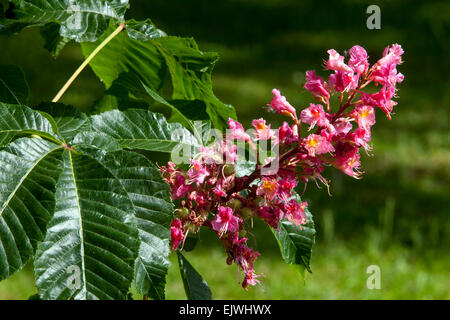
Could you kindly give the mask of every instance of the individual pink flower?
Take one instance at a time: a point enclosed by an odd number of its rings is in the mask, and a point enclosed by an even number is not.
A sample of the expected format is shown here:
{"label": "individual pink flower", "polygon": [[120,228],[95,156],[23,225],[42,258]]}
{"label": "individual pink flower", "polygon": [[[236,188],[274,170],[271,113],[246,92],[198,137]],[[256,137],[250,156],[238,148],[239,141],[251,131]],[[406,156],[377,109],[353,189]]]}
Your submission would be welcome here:
{"label": "individual pink flower", "polygon": [[348,138],[349,140],[359,147],[363,147],[367,152],[372,150],[371,146],[367,143],[369,143],[371,139],[371,135],[370,130],[369,128],[358,128],[353,132],[349,133]]}
{"label": "individual pink flower", "polygon": [[274,88],[272,92],[274,96],[272,100],[271,99],[270,107],[278,113],[280,114],[284,114],[296,118],[296,109],[288,102],[284,96],[282,96],[279,90]]}
{"label": "individual pink flower", "polygon": [[281,213],[282,213],[280,209],[275,210],[275,208],[267,206],[261,206],[257,212],[258,216],[273,228],[278,228],[278,224],[281,218]]}
{"label": "individual pink flower", "polygon": [[330,86],[332,86],[336,92],[349,92],[350,90],[354,90],[357,88],[358,84],[359,77],[357,74],[339,71],[334,72],[336,73],[330,75],[329,78],[329,82]]}
{"label": "individual pink flower", "polygon": [[314,70],[310,71],[306,71],[306,82],[304,86],[305,88],[313,94],[313,96],[321,100],[326,104],[328,105],[329,103],[330,94],[327,88],[327,86],[325,82],[322,77],[316,75]]}
{"label": "individual pink flower", "polygon": [[263,177],[261,183],[257,189],[256,194],[257,192],[257,196],[263,196],[268,200],[272,200],[277,193],[278,189],[278,182],[276,178],[268,177]]}
{"label": "individual pink flower", "polygon": [[334,151],[334,148],[332,144],[324,137],[320,135],[314,134],[310,134],[304,141],[303,145],[308,152],[308,156],[314,157],[319,154],[323,154]]}
{"label": "individual pink flower", "polygon": [[270,125],[266,125],[266,121],[261,118],[257,120],[256,119],[252,121],[252,125],[253,125],[256,131],[255,134],[255,140],[267,140],[271,138],[272,134],[272,132],[270,128]]}
{"label": "individual pink flower", "polygon": [[395,87],[397,83],[401,83],[404,79],[403,74],[399,73],[396,68],[396,64],[390,64],[386,65],[376,65],[373,69],[369,79],[373,81],[377,84],[386,85],[393,87]]}
{"label": "individual pink flower", "polygon": [[171,237],[172,247],[171,245],[172,250],[176,250],[178,247],[179,243],[183,241],[184,240],[184,236],[182,226],[181,220],[177,219],[174,219],[171,224]]}
{"label": "individual pink flower", "polygon": [[292,191],[297,185],[297,180],[296,180],[294,175],[290,176],[287,176],[282,178],[278,183],[278,187],[277,194],[280,198],[282,200],[286,202],[292,197]]}
{"label": "individual pink flower", "polygon": [[212,189],[212,190],[217,196],[222,197],[226,197],[227,195],[228,194],[224,191],[222,186],[221,185],[217,185],[217,186]]}
{"label": "individual pink flower", "polygon": [[350,58],[349,59],[348,64],[353,70],[353,71],[359,75],[361,75],[367,72],[369,66],[368,57],[366,50],[360,46],[358,45],[354,45],[349,51]]}
{"label": "individual pink flower", "polygon": [[245,273],[244,279],[242,283],[242,287],[246,290],[248,290],[247,286],[255,286],[256,284],[260,284],[260,280],[256,279],[261,275],[258,275],[253,272],[249,272]]}
{"label": "individual pink flower", "polygon": [[375,124],[375,112],[373,107],[369,105],[359,105],[355,107],[355,109],[351,112],[351,116],[357,121],[359,127],[362,128],[369,128],[373,125]]}
{"label": "individual pink flower", "polygon": [[298,135],[298,129],[296,124],[292,125],[292,128],[285,120],[282,125],[279,129],[278,134],[279,142],[287,145],[298,141],[299,136]]}
{"label": "individual pink flower", "polygon": [[178,199],[183,197],[189,192],[193,190],[193,186],[191,185],[187,185],[186,183],[186,179],[184,175],[177,173],[179,174],[176,174],[175,180],[172,186],[171,185],[172,193],[172,198],[174,199]]}
{"label": "individual pink flower", "polygon": [[370,105],[374,107],[379,107],[386,114],[389,119],[391,119],[391,115],[393,108],[397,104],[395,101],[391,100],[395,93],[395,89],[384,86],[384,87],[379,90],[381,91],[368,95],[363,92],[361,98],[364,104]]}
{"label": "individual pink flower", "polygon": [[404,52],[401,46],[397,44],[393,44],[391,47],[387,46],[384,51],[383,53],[383,57],[377,62],[378,65],[397,64],[403,63],[402,62],[402,56]]}
{"label": "individual pink flower", "polygon": [[328,126],[329,122],[326,115],[325,111],[323,109],[322,105],[318,104],[313,104],[311,103],[309,107],[302,110],[301,113],[300,117],[302,122],[308,124],[310,124],[309,130],[313,129],[316,124],[319,126],[324,127]]}
{"label": "individual pink flower", "polygon": [[353,73],[353,71],[349,66],[344,63],[344,57],[339,55],[339,53],[333,49],[331,49],[326,52],[329,54],[329,58],[326,65],[328,69],[337,71]]}
{"label": "individual pink flower", "polygon": [[250,141],[250,137],[245,131],[243,127],[238,121],[234,121],[234,120],[230,118],[228,119],[228,123],[230,130],[230,131],[227,136],[230,139],[235,139],[239,140]]}
{"label": "individual pink flower", "polygon": [[191,160],[192,167],[187,171],[187,175],[190,183],[195,183],[198,185],[197,186],[203,183],[205,179],[209,174],[209,172],[207,168],[199,162],[195,160]]}
{"label": "individual pink flower", "polygon": [[239,230],[239,226],[240,218],[234,215],[232,209],[228,207],[219,206],[218,211],[215,217],[211,222],[212,227],[219,235],[221,238],[225,233],[229,232],[234,233]]}
{"label": "individual pink flower", "polygon": [[344,135],[348,133],[352,128],[351,118],[346,118],[342,117],[335,120],[334,125],[333,125],[336,131],[336,135]]}
{"label": "individual pink flower", "polygon": [[305,202],[298,203],[296,199],[291,199],[285,206],[285,218],[292,223],[298,226],[300,226],[306,224],[307,220],[306,214],[305,214],[304,210],[307,206],[308,204],[309,203]]}
{"label": "individual pink flower", "polygon": [[336,155],[335,159],[333,163],[335,167],[343,172],[348,175],[358,179],[362,174],[359,170],[360,162],[360,156],[358,152],[358,147],[345,143],[341,143],[336,148]]}

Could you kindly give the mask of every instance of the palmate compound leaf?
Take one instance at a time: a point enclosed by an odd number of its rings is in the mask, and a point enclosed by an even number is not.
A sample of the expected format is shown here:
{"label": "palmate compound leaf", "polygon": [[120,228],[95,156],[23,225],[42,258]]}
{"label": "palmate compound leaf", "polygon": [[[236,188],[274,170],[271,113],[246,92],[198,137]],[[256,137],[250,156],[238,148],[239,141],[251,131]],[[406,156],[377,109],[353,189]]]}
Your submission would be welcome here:
{"label": "palmate compound leaf", "polygon": [[[305,211],[307,218],[307,223],[300,228],[287,220],[283,220],[279,222],[278,230],[271,228],[272,231],[279,245],[282,257],[285,262],[298,270],[303,277],[304,275],[304,270],[311,272],[310,263],[312,248],[315,242],[315,228],[312,215],[306,207]],[[300,197],[297,193],[295,196],[297,201],[301,201]]]}
{"label": "palmate compound leaf", "polygon": [[[194,101],[201,101],[206,107],[206,111],[215,128],[222,129],[226,126],[228,118],[237,118],[234,108],[223,103],[214,95],[211,80],[211,73],[218,58],[216,53],[200,51],[194,40],[189,38],[168,37],[148,20],[140,23],[132,20],[127,22],[127,32],[122,32],[97,54],[90,64],[94,72],[105,84],[107,90],[120,74],[127,73],[128,77],[142,83],[147,87],[156,92],[163,86],[163,79],[167,70],[169,71],[172,89],[173,89],[171,100]],[[117,27],[112,23],[109,28],[97,42],[81,44],[83,52],[86,57]],[[179,107],[173,103],[172,106]]]}
{"label": "palmate compound leaf", "polygon": [[159,51],[163,56],[168,67],[171,77],[173,90],[172,97],[173,100],[202,100],[206,105],[206,110],[215,128],[220,129],[224,129],[229,118],[236,119],[236,113],[233,107],[222,102],[215,96],[212,86],[211,74],[215,64],[218,59],[218,54],[211,52],[201,52],[193,38],[163,37],[155,41]]}
{"label": "palmate compound leaf", "polygon": [[15,105],[0,103],[0,147],[6,145],[15,138],[22,135],[36,135],[44,137],[55,142],[59,143],[59,138],[55,133],[52,125],[51,120],[47,119],[44,115],[25,106]]}
{"label": "palmate compound leaf", "polygon": [[60,158],[63,147],[46,140],[37,138],[21,138],[11,143],[0,152],[0,277],[1,281],[23,267],[26,262],[33,256],[37,246],[37,242],[43,240],[47,224],[51,217],[54,209],[54,195],[56,182],[61,171]]}
{"label": "palmate compound leaf", "polygon": [[179,267],[184,286],[185,292],[188,300],[211,300],[212,296],[211,291],[208,284],[181,253],[178,250],[177,252]]}
{"label": "palmate compound leaf", "polygon": [[[131,38],[129,32],[122,32],[112,39],[91,61],[90,65],[95,74],[102,80],[107,89],[111,86],[114,80],[123,72],[130,72],[137,76],[145,85],[158,91],[162,86],[164,77],[166,70],[163,59],[158,52],[151,39],[164,36],[164,33],[160,32],[149,33],[147,37],[142,38],[138,40]],[[86,58],[99,46],[101,42],[109,36],[117,27],[114,21],[110,21],[109,27],[105,34],[95,42],[85,42],[80,45]]]}
{"label": "palmate compound leaf", "polygon": [[110,171],[97,160],[89,155],[65,149],[62,155],[62,172],[56,185],[55,212],[47,227],[47,233],[44,240],[38,246],[35,263],[35,277],[41,299],[125,299],[133,278],[135,260],[139,250],[139,237],[133,204],[121,183]]}
{"label": "palmate compound leaf", "polygon": [[170,263],[168,259],[170,252],[170,224],[173,217],[173,205],[171,201],[171,194],[169,186],[162,178],[158,168],[142,155],[128,151],[122,151],[106,153],[99,151],[96,158],[114,174],[128,193],[135,210],[141,243],[138,257],[135,263],[134,283],[139,293],[158,300],[165,298],[165,291],[166,277]]}
{"label": "palmate compound leaf", "polygon": [[72,39],[78,42],[89,41],[94,41],[103,34],[108,27],[110,18],[116,22],[123,21],[125,13],[129,6],[128,0],[23,0],[12,0],[16,7],[15,11],[16,19],[7,19],[1,23],[4,25],[3,32],[16,32],[26,26],[42,26],[51,23],[55,23],[46,27],[41,31],[45,33],[46,45],[52,52],[56,53],[61,40],[65,38]]}
{"label": "palmate compound leaf", "polygon": [[85,132],[90,130],[90,125],[89,121],[88,116],[80,111],[76,108],[70,105],[66,105],[61,103],[44,102],[33,108],[38,111],[39,111],[45,116],[50,115],[50,118],[54,120],[54,126],[56,126],[58,133],[61,137],[66,143],[71,144],[74,137],[76,135],[80,132]]}
{"label": "palmate compound leaf", "polygon": [[92,131],[104,133],[115,139],[123,148],[134,149],[138,149],[162,152],[171,152],[174,150],[189,150],[190,153],[193,147],[198,147],[199,144],[197,140],[187,129],[176,123],[168,123],[162,115],[139,109],[131,109],[124,111],[114,110],[90,117]]}

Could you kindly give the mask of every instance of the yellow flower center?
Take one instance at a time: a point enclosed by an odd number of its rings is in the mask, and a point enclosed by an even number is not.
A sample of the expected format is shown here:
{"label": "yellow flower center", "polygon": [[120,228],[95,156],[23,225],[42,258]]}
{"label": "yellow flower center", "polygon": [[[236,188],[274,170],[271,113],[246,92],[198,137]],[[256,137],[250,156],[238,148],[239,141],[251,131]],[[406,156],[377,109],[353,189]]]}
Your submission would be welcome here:
{"label": "yellow flower center", "polygon": [[258,130],[265,130],[266,128],[266,126],[262,123],[260,122],[259,124],[258,122],[256,126]]}
{"label": "yellow flower center", "polygon": [[313,138],[309,139],[307,143],[308,145],[308,147],[312,148],[316,147],[318,143],[317,139]]}
{"label": "yellow flower center", "polygon": [[266,180],[263,183],[263,189],[266,191],[270,191],[268,192],[274,191],[276,187],[275,182]]}
{"label": "yellow flower center", "polygon": [[360,118],[364,118],[370,115],[370,110],[364,110],[362,113],[361,111]]}

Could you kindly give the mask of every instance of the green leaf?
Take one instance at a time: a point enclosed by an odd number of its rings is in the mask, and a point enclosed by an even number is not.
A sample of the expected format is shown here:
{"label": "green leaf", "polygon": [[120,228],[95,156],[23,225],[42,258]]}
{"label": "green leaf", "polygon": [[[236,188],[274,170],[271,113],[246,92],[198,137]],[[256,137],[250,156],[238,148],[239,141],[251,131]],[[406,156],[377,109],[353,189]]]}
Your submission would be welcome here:
{"label": "green leaf", "polygon": [[[305,211],[307,218],[307,224],[301,226],[301,229],[294,224],[286,220],[279,221],[278,231],[272,228],[271,229],[276,238],[279,245],[282,257],[285,262],[297,268],[302,275],[304,270],[305,269],[311,272],[310,263],[312,248],[315,242],[315,228],[312,216],[308,209],[305,207]],[[297,201],[301,201],[299,196],[297,194]]]}
{"label": "green leaf", "polygon": [[236,119],[236,112],[232,106],[224,104],[214,95],[211,80],[211,73],[218,58],[216,53],[200,51],[194,40],[190,38],[164,37],[154,41],[157,45],[159,51],[164,58],[168,67],[171,77],[173,90],[172,99],[191,100],[202,100],[206,105],[206,110],[214,126],[219,129],[224,129],[229,118]]}
{"label": "green leaf", "polygon": [[79,132],[74,138],[72,142],[72,146],[76,148],[80,146],[83,147],[90,147],[98,149],[103,151],[110,152],[117,151],[122,149],[119,143],[115,139],[108,135],[100,132]]}
{"label": "green leaf", "polygon": [[0,103],[0,146],[6,145],[16,137],[20,135],[38,135],[58,143],[60,143],[58,136],[54,132],[51,122],[38,112],[31,109],[29,107],[23,106]]}
{"label": "green leaf", "polygon": [[104,166],[108,168],[120,182],[127,192],[134,205],[141,243],[138,257],[135,264],[135,275],[134,282],[138,292],[154,299],[165,299],[165,291],[166,277],[170,263],[168,259],[170,252],[170,224],[173,217],[173,208],[170,187],[162,178],[158,168],[142,155],[127,150],[107,154],[99,160]]}
{"label": "green leaf", "polygon": [[59,166],[62,147],[51,142],[41,139],[22,138],[17,140],[9,145],[0,152],[0,274],[0,280],[3,280],[22,268],[25,264],[34,254],[38,242],[44,238],[47,223],[50,219],[54,210],[54,195],[56,182],[61,171]]}
{"label": "green leaf", "polygon": [[[162,59],[152,41],[146,41],[136,40],[130,37],[127,32],[121,32],[104,47],[91,61],[90,65],[94,72],[104,83],[106,88],[110,87],[115,79],[123,72],[130,72],[136,75],[147,86],[157,90],[161,88],[166,68]],[[81,44],[82,50],[85,57],[89,56],[102,41],[113,32],[116,27],[112,21],[106,33],[95,42],[86,42]],[[154,36],[161,36],[163,33],[155,33]]]}
{"label": "green leaf", "polygon": [[58,56],[60,52],[64,47],[71,39],[60,35],[60,31],[61,27],[57,22],[51,22],[46,24],[40,28],[40,32],[45,41],[44,46],[51,54],[54,57]]}
{"label": "green leaf", "polygon": [[108,27],[110,18],[116,22],[120,22],[124,20],[125,13],[129,6],[128,0],[21,0],[15,0],[11,1],[16,5],[15,11],[17,18],[13,20],[5,20],[5,27],[11,30],[17,31],[26,26],[40,26],[50,23],[55,23],[61,25],[57,33],[54,26],[52,29],[44,28],[46,46],[53,50],[55,47],[54,43],[57,43],[59,38],[65,38],[72,39],[78,42],[91,41],[97,40],[105,31]]}
{"label": "green leaf", "polygon": [[89,156],[65,150],[63,154],[63,170],[57,183],[55,212],[49,223],[44,241],[40,243],[36,254],[35,267],[36,283],[41,299],[126,299],[128,290],[133,279],[134,264],[139,248],[139,238],[133,205],[122,185],[114,175],[98,161]]}
{"label": "green leaf", "polygon": [[29,93],[29,89],[23,71],[18,67],[14,65],[10,65],[0,64],[0,101],[2,102],[21,105],[27,103]]}
{"label": "green leaf", "polygon": [[163,152],[171,152],[174,148],[198,146],[198,143],[193,135],[186,129],[180,125],[175,123],[168,123],[162,115],[153,113],[149,111],[137,109],[131,109],[124,111],[115,110],[92,116],[91,119],[92,130],[96,132],[102,132],[112,137],[118,141],[122,147],[132,149],[139,149]]}
{"label": "green leaf", "polygon": [[44,102],[33,108],[36,110],[38,110],[50,115],[55,121],[56,126],[59,134],[67,143],[70,143],[74,137],[78,132],[82,132],[90,130],[90,124],[87,115],[81,112],[76,108],[70,105],[66,105],[61,103]]}
{"label": "green leaf", "polygon": [[208,284],[181,253],[178,250],[177,253],[180,271],[183,282],[186,295],[188,300],[212,300],[212,296],[211,291]]}

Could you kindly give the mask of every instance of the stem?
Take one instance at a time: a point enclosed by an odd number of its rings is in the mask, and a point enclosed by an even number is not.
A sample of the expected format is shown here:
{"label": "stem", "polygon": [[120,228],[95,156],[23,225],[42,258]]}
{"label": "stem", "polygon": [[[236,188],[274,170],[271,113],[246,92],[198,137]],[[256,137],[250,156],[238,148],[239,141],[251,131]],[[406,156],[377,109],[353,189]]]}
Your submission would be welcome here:
{"label": "stem", "polygon": [[122,22],[117,29],[102,42],[88,57],[78,68],[74,73],[64,85],[53,99],[52,102],[57,102],[69,87],[72,83],[82,71],[90,62],[101,49],[105,46],[116,36],[124,29],[125,29],[125,24],[126,23]]}

